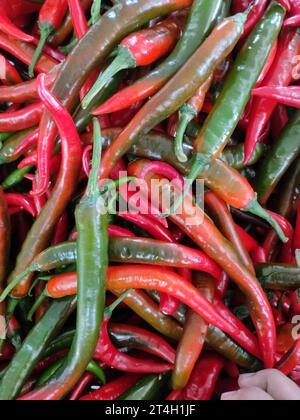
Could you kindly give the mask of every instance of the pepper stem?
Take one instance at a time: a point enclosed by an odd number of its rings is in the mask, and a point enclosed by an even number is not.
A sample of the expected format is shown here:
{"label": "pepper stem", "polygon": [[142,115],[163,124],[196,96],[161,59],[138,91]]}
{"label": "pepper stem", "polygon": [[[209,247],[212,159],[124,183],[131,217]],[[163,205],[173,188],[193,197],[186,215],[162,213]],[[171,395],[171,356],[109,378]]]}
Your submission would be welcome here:
{"label": "pepper stem", "polygon": [[38,61],[43,51],[43,50],[48,38],[53,31],[53,26],[47,23],[48,24],[42,23],[39,24],[40,32],[40,39],[31,62],[29,66],[29,77],[32,78],[34,77],[34,71],[36,64]]}
{"label": "pepper stem", "polygon": [[99,380],[104,386],[106,383],[106,377],[105,373],[101,367],[93,360],[92,359],[89,363],[87,368],[86,371],[92,373],[95,377],[99,379]]}
{"label": "pepper stem", "polygon": [[101,129],[99,121],[97,118],[93,118],[94,135],[93,148],[92,166],[91,171],[89,177],[87,189],[87,195],[94,196],[99,195],[98,181],[99,177],[99,169],[101,164],[102,146],[102,142]]}
{"label": "pepper stem", "polygon": [[28,321],[32,321],[33,319],[33,317],[36,312],[47,297],[46,293],[44,291],[38,298],[32,307],[28,314],[27,319]]}
{"label": "pepper stem", "polygon": [[127,46],[120,46],[118,49],[118,54],[112,62],[100,76],[82,101],[82,108],[87,109],[90,103],[115,75],[121,71],[125,69],[132,68],[136,68],[136,62]]}
{"label": "pepper stem", "polygon": [[96,23],[96,21],[100,18],[101,14],[101,0],[94,0],[91,9],[91,18],[92,24]]}
{"label": "pepper stem", "polygon": [[30,266],[28,269],[18,275],[6,288],[3,292],[0,297],[0,303],[2,303],[8,296],[13,290],[25,277],[31,273],[32,273],[32,269]]}
{"label": "pepper stem", "polygon": [[133,289],[128,289],[126,292],[121,295],[118,299],[105,309],[104,313],[105,317],[110,318],[111,318],[113,311],[117,308],[119,304],[123,302],[123,301],[128,295],[132,290]]}
{"label": "pepper stem", "polygon": [[271,225],[278,235],[280,239],[283,243],[287,243],[288,239],[285,235],[281,228],[274,218],[270,215],[268,213],[259,203],[255,197],[248,206],[247,208],[243,209],[243,211],[249,212],[265,220]]}
{"label": "pepper stem", "polygon": [[183,149],[183,141],[185,132],[188,125],[190,121],[194,120],[193,119],[197,114],[196,110],[192,106],[188,104],[184,104],[181,108],[179,112],[179,119],[175,141],[175,153],[178,160],[183,163],[188,161],[188,158]]}

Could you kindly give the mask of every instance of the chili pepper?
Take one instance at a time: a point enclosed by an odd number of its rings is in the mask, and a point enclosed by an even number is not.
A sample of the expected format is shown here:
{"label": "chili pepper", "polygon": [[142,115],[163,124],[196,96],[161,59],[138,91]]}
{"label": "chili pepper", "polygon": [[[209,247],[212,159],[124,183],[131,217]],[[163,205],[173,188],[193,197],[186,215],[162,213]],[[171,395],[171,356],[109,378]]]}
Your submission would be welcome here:
{"label": "chili pepper", "polygon": [[220,374],[224,367],[224,359],[217,355],[208,353],[201,357],[192,374],[189,382],[183,392],[183,400],[193,400],[206,401],[210,400],[212,396],[216,386],[216,384]]}
{"label": "chili pepper", "polygon": [[83,393],[86,388],[93,379],[94,377],[94,375],[88,372],[87,373],[86,372],[73,390],[71,395],[69,399],[71,401],[75,401],[80,399],[80,397]]}
{"label": "chili pepper", "polygon": [[111,316],[105,315],[101,330],[100,336],[95,353],[94,357],[104,363],[108,366],[115,369],[125,372],[130,373],[160,373],[168,371],[172,369],[172,365],[170,364],[153,362],[140,359],[127,355],[119,351],[112,343],[109,336],[108,331],[108,324]]}
{"label": "chili pepper", "polygon": [[300,249],[300,198],[298,198],[297,207],[297,216],[295,232],[294,237],[294,243],[293,245],[295,250]]}
{"label": "chili pepper", "polygon": [[299,15],[295,15],[285,20],[283,26],[286,27],[298,27],[300,23],[300,15],[298,14]]}
{"label": "chili pepper", "polygon": [[1,380],[0,385],[0,401],[11,400],[17,397],[26,381],[32,372],[36,364],[40,359],[44,351],[53,338],[62,327],[72,311],[73,312],[75,300],[73,299],[64,299],[60,301],[53,302],[46,314],[38,324],[31,331],[24,341],[20,350],[15,356],[12,362],[6,370],[4,375]]}
{"label": "chili pepper", "polygon": [[205,203],[208,207],[210,211],[210,214],[221,231],[227,239],[231,241],[240,257],[243,264],[251,271],[255,273],[252,261],[243,241],[238,232],[232,216],[225,202],[219,199],[214,193],[210,192],[205,194]]}
{"label": "chili pepper", "polygon": [[[161,358],[171,364],[174,364],[176,352],[166,341],[159,336],[148,331],[140,328],[129,325],[117,324],[111,324],[109,327],[109,333],[112,338],[117,337],[116,343],[125,347],[131,348],[143,351]],[[100,344],[98,341],[98,347]]]}
{"label": "chili pepper", "polygon": [[299,293],[300,289],[299,289],[292,293],[291,298],[291,303],[293,315],[300,315],[300,295]]}
{"label": "chili pepper", "polygon": [[82,101],[82,105],[84,110],[98,91],[99,92],[115,74],[121,70],[150,65],[171,51],[180,35],[182,24],[182,17],[174,15],[150,28],[144,29],[138,32],[134,32],[123,39],[118,48],[118,53],[110,65],[99,77],[90,91]]}
{"label": "chili pepper", "polygon": [[202,108],[205,100],[205,97],[212,83],[213,79],[213,75],[211,75],[200,87],[194,95],[186,104],[182,105],[179,111],[179,120],[177,128],[177,132],[175,142],[175,153],[177,157],[180,162],[186,162],[188,159],[183,150],[183,139],[186,128],[190,121],[194,119],[198,115]]}
{"label": "chili pepper", "polygon": [[105,153],[100,173],[101,178],[106,178],[110,173],[113,167],[118,161],[142,135],[148,132],[160,122],[170,115],[184,103],[209,76],[220,62],[230,53],[236,44],[241,33],[245,16],[243,15],[236,15],[235,17],[229,18],[219,25],[190,59],[182,68],[153,98],[149,100],[128,125]]}
{"label": "chili pepper", "polygon": [[21,155],[31,149],[36,143],[38,139],[38,129],[34,130],[25,130],[14,135],[8,140],[2,149],[0,153],[1,153],[0,162],[3,163],[9,163],[19,159]]}
{"label": "chili pepper", "polygon": [[[275,337],[275,329],[269,303],[256,278],[240,261],[239,257],[232,246],[223,236],[214,225],[198,207],[194,205],[188,196],[185,198],[185,208],[178,213],[170,215],[170,219],[177,225],[201,248],[212,258],[217,262],[220,266],[238,285],[247,297],[251,308],[252,318],[256,326],[259,337],[260,345],[266,366],[272,365],[274,359]],[[136,164],[131,164],[128,169],[130,174],[138,177],[139,168],[135,168]],[[191,215],[193,215],[191,223]]]}
{"label": "chili pepper", "polygon": [[154,375],[155,374],[145,376],[145,378],[136,383],[136,385],[132,388],[128,390],[117,399],[123,401],[134,401],[139,400],[137,401],[150,400],[158,400],[161,394],[165,392],[164,390],[167,386],[168,381],[170,376],[167,372],[166,374]]}
{"label": "chili pepper", "polygon": [[264,80],[269,72],[269,71],[272,66],[276,56],[278,47],[278,39],[276,39],[275,43],[274,43],[266,62],[266,63],[259,77],[255,86],[257,88],[258,88],[263,84]]}
{"label": "chili pepper", "polygon": [[259,278],[265,288],[272,290],[289,291],[294,291],[298,289],[300,284],[300,270],[296,267],[286,264],[277,264],[258,264],[255,266],[258,278]]}
{"label": "chili pepper", "polygon": [[267,86],[265,87],[261,87],[253,90],[252,93],[255,96],[271,99],[284,105],[297,108],[300,108],[300,102],[299,98],[300,92],[298,86],[294,86],[286,87],[277,86],[271,87]]}
{"label": "chili pepper", "polygon": [[285,127],[289,121],[289,116],[288,116],[286,107],[284,105],[278,104],[272,114],[271,119],[271,130],[273,138],[276,140],[278,139],[282,131]]}
{"label": "chili pepper", "polygon": [[[0,101],[5,102],[22,103],[38,99],[37,84],[37,80],[35,79],[29,81],[23,82],[20,79],[17,85],[16,83],[12,86],[0,86]],[[46,84],[48,88],[51,88],[57,76],[57,70],[55,69],[46,75]]]}
{"label": "chili pepper", "polygon": [[68,217],[66,211],[61,217],[57,224],[54,235],[52,240],[52,244],[54,245],[59,244],[63,242],[67,239],[68,233]]}
{"label": "chili pepper", "polygon": [[[47,45],[44,48],[44,53],[55,60],[59,63],[61,63],[66,59],[66,55],[65,55],[60,51],[52,48],[51,46]],[[33,40],[33,44],[34,46],[38,46],[39,42],[39,40],[38,38],[34,38]]]}
{"label": "chili pepper", "polygon": [[[56,120],[60,134],[62,143],[62,162],[60,171],[57,181],[50,198],[32,227],[24,243],[21,251],[17,259],[17,263],[15,269],[11,275],[9,281],[10,283],[23,269],[24,265],[28,266],[37,254],[47,247],[57,222],[63,213],[67,204],[75,189],[80,168],[81,158],[81,150],[80,139],[70,116],[57,100],[51,95],[45,86],[43,75],[39,80],[39,92],[46,106]],[[30,286],[30,278],[26,278],[14,291],[14,295],[19,297],[27,294]]]}
{"label": "chili pepper", "polygon": [[[283,245],[281,258],[283,262],[288,263],[292,263],[294,258],[294,256],[292,250],[293,239],[294,235],[294,231],[292,226],[284,217],[277,214],[269,211],[269,212],[280,225],[285,234],[288,239],[288,241]],[[264,243],[263,247],[266,253],[266,255],[268,255],[270,251],[270,245],[269,238],[267,237]]]}
{"label": "chili pepper", "polygon": [[30,166],[20,169],[18,169],[14,171],[4,180],[2,184],[2,188],[5,190],[9,189],[23,181],[25,175],[32,171],[33,167],[34,166]]}
{"label": "chili pepper", "polygon": [[[97,187],[98,179],[98,173],[101,157],[101,146],[102,142],[99,122],[95,119],[94,124],[95,139],[92,170],[89,180],[86,194],[76,209],[76,223],[78,232],[77,247],[77,267],[79,282],[77,318],[77,330],[68,359],[62,368],[50,382],[42,388],[27,395],[26,399],[37,399],[41,397],[48,399],[58,399],[71,389],[80,378],[93,355],[96,348],[99,332],[103,316],[103,311],[105,299],[106,279],[108,256],[108,215],[106,209],[103,213],[103,203],[99,202],[100,192]],[[60,387],[56,388],[58,383]]]}
{"label": "chili pepper", "polygon": [[273,45],[279,33],[283,20],[285,12],[283,8],[278,3],[274,2],[270,7],[264,18],[260,21],[251,34],[235,62],[233,67],[230,72],[215,105],[213,110],[207,118],[201,131],[194,145],[195,154],[192,165],[187,180],[187,184],[186,191],[197,177],[213,159],[217,157],[223,151],[238,123],[250,97],[251,91],[258,79]]}
{"label": "chili pepper", "polygon": [[74,1],[68,0],[68,5],[75,33],[77,38],[80,39],[84,36],[88,29],[88,25],[82,5],[80,1],[81,0],[76,0]]}
{"label": "chili pepper", "polygon": [[[208,332],[208,324],[197,314],[191,310],[189,310],[187,316],[182,335],[177,348],[176,362],[172,377],[172,386],[174,390],[183,388],[187,385],[199,357],[202,352]],[[214,285],[212,279],[209,277],[200,274],[194,277],[194,284],[212,304],[213,301],[214,293]]]}
{"label": "chili pepper", "polygon": [[34,217],[36,216],[35,209],[34,205],[30,197],[21,194],[13,193],[6,193],[5,196],[6,201],[8,206],[19,207],[24,210],[26,211]]}
{"label": "chili pepper", "polygon": [[[0,264],[0,288],[1,294],[4,287],[4,283],[6,274],[9,255],[11,235],[11,231],[10,220],[8,212],[7,204],[5,195],[2,188],[0,188],[0,253],[1,257]],[[0,304],[0,316],[5,316],[6,312],[6,304]]]}
{"label": "chili pepper", "polygon": [[295,325],[290,323],[287,323],[287,324],[278,328],[277,333],[277,352],[281,354],[285,354],[289,352],[293,347],[295,345],[296,341],[293,336],[292,332],[295,327]]}
{"label": "chili pepper", "polygon": [[2,9],[0,15],[0,30],[5,33],[19,40],[26,42],[32,42],[33,38],[32,36],[24,32],[17,27],[10,19],[7,15],[5,11],[5,10]]}
{"label": "chili pepper", "polygon": [[29,67],[29,76],[32,77],[34,76],[34,71],[36,64],[40,57],[49,36],[53,31],[59,27],[67,11],[68,5],[67,0],[46,0],[41,9],[39,13],[38,23],[40,31],[40,40]]}
{"label": "chili pepper", "polygon": [[126,374],[115,380],[105,385],[98,390],[92,392],[81,398],[81,400],[86,401],[99,401],[103,400],[107,401],[116,400],[121,395],[129,389],[133,387],[142,377],[142,375],[136,374]]}
{"label": "chili pepper", "polygon": [[277,363],[276,368],[286,375],[289,375],[295,367],[299,364],[300,358],[300,340],[298,339],[291,350]]}
{"label": "chili pepper", "polygon": [[205,39],[216,22],[217,18],[220,14],[222,1],[218,0],[214,0],[207,2],[204,0],[198,0],[193,3],[185,29],[179,41],[174,50],[164,62],[147,75],[107,100],[97,111],[102,114],[112,113],[127,108],[135,103],[156,93],[186,62],[195,52]]}
{"label": "chili pepper", "polygon": [[3,84],[7,85],[11,85],[19,83],[23,82],[22,81],[22,79],[15,67],[1,54],[0,55],[0,70],[1,68],[0,75],[0,79]]}
{"label": "chili pepper", "polygon": [[34,126],[39,123],[42,114],[44,109],[40,101],[35,103],[31,104],[20,110],[13,112],[6,113],[2,113],[0,119],[0,131],[20,131]]}
{"label": "chili pepper", "polygon": [[[244,161],[244,144],[240,144],[236,146],[228,146],[220,156],[220,158],[233,168],[237,170],[243,169],[245,168]],[[264,156],[266,149],[265,145],[261,143],[258,143],[252,157],[246,165],[255,165]]]}
{"label": "chili pepper", "polygon": [[267,262],[267,258],[266,253],[263,247],[261,247],[259,243],[252,237],[243,229],[238,225],[236,225],[236,228],[242,241],[243,241],[248,252],[249,252],[254,263],[263,263]]}
{"label": "chili pepper", "polygon": [[[8,35],[1,33],[0,36],[0,48],[1,48],[11,54],[18,59],[26,64],[29,64],[33,56],[34,52],[34,48],[30,45],[21,41],[16,40]],[[52,58],[43,54],[38,62],[36,67],[39,72],[43,72],[48,73],[54,66],[58,64],[58,62]]]}
{"label": "chili pepper", "polygon": [[[267,76],[264,81],[264,86],[268,87],[279,86],[288,86],[293,79],[294,57],[298,55],[300,42],[299,41],[300,34],[295,30],[285,30],[279,40],[278,50],[273,64]],[[265,98],[256,98],[253,103],[252,110],[250,116],[250,120],[247,132],[245,144],[245,163],[249,159],[255,146],[267,123],[277,103],[278,102]]]}

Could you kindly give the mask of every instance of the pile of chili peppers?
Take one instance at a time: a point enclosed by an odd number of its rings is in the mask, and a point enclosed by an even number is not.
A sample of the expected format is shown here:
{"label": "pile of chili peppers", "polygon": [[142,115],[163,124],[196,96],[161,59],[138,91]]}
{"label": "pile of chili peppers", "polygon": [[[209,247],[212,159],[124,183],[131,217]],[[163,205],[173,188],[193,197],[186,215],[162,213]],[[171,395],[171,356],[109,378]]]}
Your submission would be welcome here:
{"label": "pile of chili peppers", "polygon": [[[221,393],[238,389],[238,375],[271,368],[278,369],[300,386],[300,112],[300,32],[300,4],[298,0],[125,0],[115,1],[83,0],[0,0],[0,185],[0,400],[218,400]],[[169,204],[164,207],[164,194],[168,194]],[[203,194],[199,202],[199,180]]]}

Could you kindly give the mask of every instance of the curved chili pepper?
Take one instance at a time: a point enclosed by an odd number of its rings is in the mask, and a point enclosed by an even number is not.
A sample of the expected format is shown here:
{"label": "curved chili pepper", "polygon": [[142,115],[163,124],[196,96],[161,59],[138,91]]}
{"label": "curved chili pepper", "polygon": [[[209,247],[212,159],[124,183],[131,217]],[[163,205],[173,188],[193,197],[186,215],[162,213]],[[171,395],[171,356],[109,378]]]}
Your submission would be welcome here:
{"label": "curved chili pepper", "polygon": [[300,340],[298,339],[294,345],[288,353],[276,364],[275,368],[279,370],[286,375],[289,375],[299,363],[300,361]]}
{"label": "curved chili pepper", "polygon": [[0,55],[0,79],[3,84],[8,85],[12,85],[23,82],[22,81],[22,79],[15,67],[1,54]]}
{"label": "curved chili pepper", "polygon": [[38,102],[31,104],[20,110],[13,112],[5,113],[1,113],[0,118],[0,131],[20,131],[34,126],[38,124],[41,118],[44,108],[43,104],[41,102]]}
{"label": "curved chili pepper", "polygon": [[179,37],[181,32],[182,23],[182,17],[174,15],[167,19],[150,28],[144,29],[138,32],[134,32],[123,39],[119,46],[117,55],[109,66],[99,77],[92,88],[83,100],[82,105],[84,109],[86,108],[93,98],[107,83],[117,72],[126,69],[150,65],[166,54],[171,51]]}
{"label": "curved chili pepper", "polygon": [[34,71],[36,64],[40,57],[49,36],[53,31],[59,27],[67,11],[68,5],[67,0],[46,0],[43,5],[39,13],[38,23],[40,31],[40,38],[38,46],[35,52],[31,62],[29,66],[29,76],[32,77],[34,76]]}
{"label": "curved chili pepper", "polygon": [[105,385],[98,390],[90,393],[80,399],[84,401],[101,401],[103,400],[108,401],[115,400],[121,395],[134,386],[142,377],[142,375],[136,374],[126,374],[115,380]]}
{"label": "curved chili pepper", "polygon": [[[241,263],[238,255],[230,243],[225,239],[212,222],[200,209],[199,207],[194,205],[188,196],[186,196],[184,209],[180,209],[180,212],[170,216],[170,219],[177,225],[201,248],[223,268],[226,273],[235,281],[247,297],[251,308],[253,322],[255,323],[259,337],[260,346],[266,366],[274,366],[275,332],[275,327],[270,305],[264,293],[255,276]],[[129,173],[139,178],[139,170],[138,163],[134,163],[129,166]]]}
{"label": "curved chili pepper", "polygon": [[242,241],[243,241],[247,250],[251,255],[252,259],[254,263],[263,263],[267,262],[267,257],[265,251],[256,240],[252,237],[243,229],[238,225],[236,225],[236,228]]}
{"label": "curved chili pepper", "polygon": [[52,245],[60,244],[66,240],[68,235],[68,217],[66,212],[65,211],[59,220],[56,226],[52,241]]}
{"label": "curved chili pepper", "polygon": [[196,52],[173,78],[153,97],[144,106],[136,115],[105,153],[100,172],[100,177],[104,179],[108,177],[113,167],[118,161],[142,135],[148,132],[168,116],[169,116],[189,99],[195,92],[200,85],[205,82],[209,76],[220,62],[232,51],[237,42],[242,31],[245,15],[236,15],[235,17],[229,18],[219,25],[217,27]]}
{"label": "curved chili pepper", "polygon": [[193,161],[187,180],[188,180],[187,190],[200,173],[223,151],[236,127],[250,98],[251,91],[259,77],[274,43],[280,31],[285,13],[285,11],[278,3],[274,2],[264,17],[251,34],[235,62],[227,78],[222,90],[212,111],[206,120],[202,129],[194,144],[195,155]]}
{"label": "curved chili pepper", "polygon": [[26,42],[32,42],[33,38],[32,36],[24,32],[17,27],[11,20],[8,16],[4,7],[2,5],[0,15],[0,30],[5,33],[19,40]]}
{"label": "curved chili pepper", "polygon": [[[14,86],[0,86],[0,102],[8,102],[19,103],[23,104],[25,102],[36,100],[38,99],[37,84],[37,79],[29,81],[23,82],[19,80],[18,84],[14,84]],[[46,84],[48,88],[51,88],[57,76],[58,71],[55,69],[46,75]]]}
{"label": "curved chili pepper", "polygon": [[122,110],[154,94],[178,71],[195,52],[205,39],[216,22],[217,18],[220,14],[222,1],[218,0],[214,0],[207,2],[204,0],[196,0],[192,5],[186,27],[179,41],[174,50],[164,62],[147,75],[136,82],[132,85],[124,89],[110,98],[101,106],[96,111],[100,114],[106,114]]}
{"label": "curved chili pepper", "polygon": [[283,26],[286,27],[298,27],[300,23],[300,15],[298,14],[286,19],[284,22]]}
{"label": "curved chili pepper", "polygon": [[[10,277],[9,282],[13,281],[16,276],[23,270],[24,265],[28,266],[37,254],[47,247],[51,238],[54,229],[76,187],[81,163],[81,148],[80,139],[70,116],[57,100],[48,91],[44,83],[44,77],[40,76],[39,92],[49,112],[51,112],[57,123],[61,138],[62,144],[62,160],[60,172],[56,183],[50,198],[32,227],[24,243],[21,251],[17,259],[17,263],[15,269]],[[30,277],[23,281],[14,291],[14,296],[20,297],[26,295],[30,286]]]}
{"label": "curved chili pepper", "polygon": [[[276,56],[278,47],[278,40],[277,38],[272,48],[268,57],[265,65],[256,83],[255,87],[258,88],[261,86],[264,81],[264,80],[269,72],[269,71],[272,66]],[[253,95],[253,90],[252,93]]]}
{"label": "curved chili pepper", "polygon": [[86,19],[83,7],[80,0],[68,0],[68,5],[73,25],[76,37],[80,39],[84,36],[87,31],[89,27]]}
{"label": "curved chili pepper", "polygon": [[180,162],[186,162],[188,159],[183,150],[183,139],[186,128],[190,121],[191,121],[198,115],[202,108],[205,100],[205,97],[212,83],[213,79],[213,75],[211,75],[203,85],[201,85],[199,89],[189,101],[180,108],[179,113],[179,119],[177,128],[177,132],[175,142],[175,153],[177,157]]}
{"label": "curved chili pepper", "polygon": [[[282,262],[288,263],[292,263],[294,259],[293,251],[292,247],[293,243],[294,231],[292,226],[284,217],[277,214],[269,211],[269,212],[275,220],[279,223],[285,234],[288,239],[288,241],[283,245],[282,254],[281,259],[282,257]],[[270,251],[270,242],[268,237],[267,237],[264,243],[263,247],[266,253],[266,255],[269,255]]]}
{"label": "curved chili pepper", "polygon": [[[299,43],[300,34],[295,30],[285,30],[279,40],[278,51],[272,66],[267,76],[264,81],[264,86],[288,86],[293,78],[293,70],[295,65],[293,61],[295,56],[299,55],[300,41]],[[247,132],[245,144],[245,162],[247,162],[253,151],[255,146],[267,123],[277,103],[275,101],[265,98],[256,98],[253,103],[253,104],[250,116],[250,120]]]}
{"label": "curved chili pepper", "polygon": [[3,182],[2,184],[2,188],[5,190],[9,189],[23,181],[26,176],[33,168],[33,166],[29,166],[21,169],[17,169],[10,174]]}
{"label": "curved chili pepper", "polygon": [[263,286],[270,290],[289,291],[294,291],[300,288],[300,270],[296,267],[286,264],[277,264],[279,263],[270,264],[264,263],[266,264],[256,264],[255,268],[257,275]]}
{"label": "curved chili pepper", "polygon": [[5,196],[6,201],[8,205],[9,206],[16,207],[20,207],[21,209],[26,211],[34,217],[36,216],[35,207],[30,197],[21,194],[13,193],[6,193]]}
{"label": "curved chili pepper", "polygon": [[168,384],[170,374],[167,373],[157,375],[153,375],[155,374],[145,376],[145,378],[140,380],[135,386],[127,391],[118,398],[119,400],[124,401],[128,400],[129,401],[157,400],[163,398],[161,396],[165,394],[165,390]]}
{"label": "curved chili pepper", "polygon": [[[14,39],[8,35],[0,33],[0,48],[1,48],[11,54],[18,59],[26,64],[29,64],[34,54],[34,50],[32,46],[26,43]],[[53,67],[59,63],[52,58],[44,54],[41,57],[36,66],[38,72],[42,72],[46,73],[50,72]]]}
{"label": "curved chili pepper", "polygon": [[69,400],[71,401],[75,401],[80,399],[80,397],[83,393],[86,388],[93,379],[94,377],[94,375],[88,372],[86,372],[73,390],[71,395],[70,396]]}
{"label": "curved chili pepper", "polygon": [[300,108],[300,88],[297,86],[282,87],[280,86],[270,86],[263,87],[265,86],[254,89],[251,93],[255,96],[262,97],[270,99],[284,105],[297,108]]}
{"label": "curved chili pepper", "polygon": [[[1,257],[0,264],[0,290],[2,294],[4,284],[5,276],[6,276],[8,260],[10,248],[11,234],[10,218],[8,212],[7,204],[6,200],[5,195],[2,188],[0,188],[0,259]],[[0,316],[5,316],[6,312],[6,305],[0,303]]]}
{"label": "curved chili pepper", "polygon": [[32,131],[22,140],[22,141],[15,149],[12,155],[12,158],[15,157],[18,159],[24,152],[26,152],[36,145],[38,140],[39,130],[37,129]]}
{"label": "curved chili pepper", "polygon": [[[182,335],[177,348],[175,368],[172,375],[172,386],[174,390],[184,388],[187,384],[202,351],[206,340],[208,329],[208,324],[197,314],[191,310],[189,310],[187,316]],[[214,292],[214,285],[211,278],[208,276],[199,275],[194,277],[194,284],[210,302],[213,302]]]}
{"label": "curved chili pepper", "polygon": [[159,373],[168,371],[172,369],[172,364],[160,363],[138,359],[120,352],[112,343],[109,336],[108,331],[108,325],[110,318],[109,316],[105,316],[102,326],[100,336],[94,356],[94,358],[99,360],[105,363],[106,365],[121,371],[129,373]]}

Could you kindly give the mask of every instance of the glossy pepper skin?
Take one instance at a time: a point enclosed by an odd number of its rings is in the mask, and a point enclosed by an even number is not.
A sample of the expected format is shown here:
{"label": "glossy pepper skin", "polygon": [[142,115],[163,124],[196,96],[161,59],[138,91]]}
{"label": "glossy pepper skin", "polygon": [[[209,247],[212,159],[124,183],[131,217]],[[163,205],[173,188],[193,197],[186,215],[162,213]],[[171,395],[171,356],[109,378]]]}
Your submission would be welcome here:
{"label": "glossy pepper skin", "polygon": [[1,113],[0,118],[0,130],[3,131],[12,131],[12,132],[24,130],[33,127],[38,124],[43,113],[44,109],[42,102],[38,101],[20,110],[13,112],[5,113]]}
{"label": "glossy pepper skin", "polygon": [[205,0],[197,0],[193,2],[187,23],[182,35],[173,52],[169,55],[165,61],[152,71],[129,87],[124,89],[110,98],[103,105],[98,108],[96,112],[100,114],[104,114],[119,111],[128,107],[143,99],[155,94],[186,62],[193,54],[201,44],[211,30],[221,12],[222,0],[213,0],[209,2]]}
{"label": "glossy pepper skin", "polygon": [[237,15],[234,17],[226,19],[214,29],[210,36],[205,41],[197,51],[169,82],[153,97],[144,106],[136,115],[110,147],[105,153],[101,167],[100,176],[104,179],[108,177],[116,163],[123,157],[137,140],[152,129],[159,123],[168,117],[189,99],[214,70],[221,61],[229,55],[238,41],[244,25],[245,15]]}
{"label": "glossy pepper skin", "polygon": [[300,153],[300,142],[299,138],[300,128],[300,111],[296,111],[294,115],[282,132],[277,142],[272,147],[265,159],[261,163],[256,186],[259,200],[262,204],[266,204],[271,195],[284,175]]}
{"label": "glossy pepper skin", "polygon": [[[26,240],[18,257],[15,269],[11,274],[9,281],[12,281],[23,269],[24,265],[28,266],[37,254],[47,247],[51,239],[52,234],[59,219],[63,213],[69,200],[76,188],[81,162],[81,146],[79,137],[70,116],[49,92],[43,82],[45,78],[41,78],[40,94],[50,112],[54,112],[54,102],[60,111],[53,114],[57,122],[61,137],[62,143],[62,159],[61,168],[55,186],[47,203],[33,225],[30,232],[27,236]],[[21,297],[27,294],[30,286],[30,278],[26,278],[23,283],[19,284],[14,292],[14,297]]]}
{"label": "glossy pepper skin", "polygon": [[127,391],[118,398],[118,400],[123,401],[132,401],[155,400],[160,399],[161,395],[165,393],[165,390],[170,377],[168,373],[157,375],[148,375],[143,379],[138,382],[135,386]]}
{"label": "glossy pepper skin", "polygon": [[[7,204],[4,193],[2,188],[0,188],[0,254],[1,258],[0,263],[0,289],[2,294],[4,282],[7,271],[7,267],[10,248],[11,229],[10,220]],[[0,304],[0,316],[4,316],[6,311],[5,304]]]}

